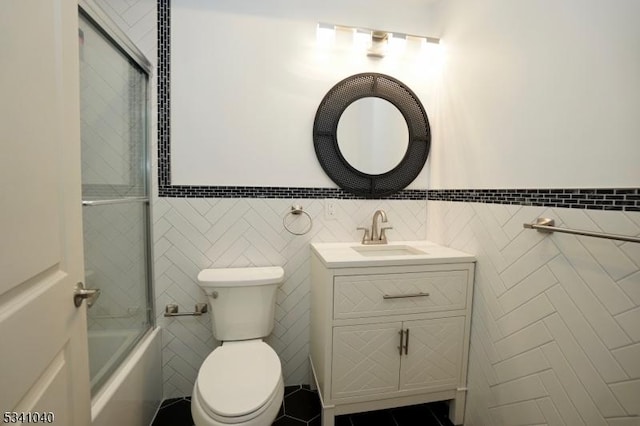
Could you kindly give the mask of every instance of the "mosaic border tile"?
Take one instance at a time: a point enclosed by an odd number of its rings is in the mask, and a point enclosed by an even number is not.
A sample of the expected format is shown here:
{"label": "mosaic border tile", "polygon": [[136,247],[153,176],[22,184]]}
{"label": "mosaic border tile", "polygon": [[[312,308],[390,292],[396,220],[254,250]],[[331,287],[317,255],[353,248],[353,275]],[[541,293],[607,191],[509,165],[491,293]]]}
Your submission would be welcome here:
{"label": "mosaic border tile", "polygon": [[[287,187],[267,187],[245,186],[194,186],[175,185],[163,187],[160,196],[162,197],[185,198],[264,198],[319,199],[331,198],[340,199],[366,199],[363,197],[355,195],[338,188]],[[384,197],[376,197],[372,199],[420,200],[426,200],[427,196],[427,190],[404,190],[394,194]]]}
{"label": "mosaic border tile", "polygon": [[157,137],[158,141],[158,184],[161,198],[165,188],[171,188],[170,179],[170,4],[170,0],[158,0],[157,7],[157,34],[158,40],[157,49],[158,59],[157,69],[158,129]]}
{"label": "mosaic border tile", "polygon": [[604,210],[633,211],[640,211],[640,188],[573,188],[571,189],[473,189],[427,190],[427,200],[505,204],[513,204],[517,205]]}
{"label": "mosaic border tile", "polygon": [[[332,198],[341,199],[365,199],[338,188],[279,187],[239,186],[211,186],[171,185],[170,113],[170,34],[171,4],[170,0],[158,0],[157,14],[158,26],[158,197],[174,198],[283,198],[316,199]],[[421,200],[430,200],[540,206],[586,209],[629,211],[640,211],[640,188],[604,188],[600,189],[580,188],[572,189],[458,189],[436,190],[404,190],[392,195],[374,199]]]}

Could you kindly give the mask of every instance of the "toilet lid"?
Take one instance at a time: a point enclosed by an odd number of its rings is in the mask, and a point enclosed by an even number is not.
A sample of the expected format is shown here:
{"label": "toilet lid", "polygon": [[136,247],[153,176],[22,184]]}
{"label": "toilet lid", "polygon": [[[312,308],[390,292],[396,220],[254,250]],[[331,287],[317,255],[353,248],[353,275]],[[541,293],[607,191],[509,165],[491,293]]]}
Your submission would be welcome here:
{"label": "toilet lid", "polygon": [[281,365],[278,357],[274,350],[265,343],[259,341],[228,342],[217,348],[206,358],[199,371],[197,381],[198,390],[203,407],[223,417],[233,417],[246,415],[257,410],[267,403],[272,395],[276,391],[281,375]]}

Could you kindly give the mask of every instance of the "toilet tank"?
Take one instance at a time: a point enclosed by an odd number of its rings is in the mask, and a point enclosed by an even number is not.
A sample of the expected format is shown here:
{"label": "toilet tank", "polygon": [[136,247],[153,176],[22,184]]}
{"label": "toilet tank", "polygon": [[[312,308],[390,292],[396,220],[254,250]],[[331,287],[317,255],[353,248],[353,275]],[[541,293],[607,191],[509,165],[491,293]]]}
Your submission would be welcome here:
{"label": "toilet tank", "polygon": [[207,295],[209,300],[213,333],[216,339],[223,341],[245,340],[263,338],[270,334],[274,326],[275,306],[277,290],[283,280],[284,272],[281,267],[250,267],[248,268],[223,268],[202,270],[198,275],[198,283]]}

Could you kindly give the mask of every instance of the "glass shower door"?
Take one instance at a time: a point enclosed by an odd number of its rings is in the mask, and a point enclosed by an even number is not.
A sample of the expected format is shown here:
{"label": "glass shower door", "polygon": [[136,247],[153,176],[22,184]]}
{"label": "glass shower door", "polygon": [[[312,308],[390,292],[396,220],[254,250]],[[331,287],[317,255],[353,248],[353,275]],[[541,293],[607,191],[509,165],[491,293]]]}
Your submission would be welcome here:
{"label": "glass shower door", "polygon": [[102,294],[88,311],[89,354],[92,394],[96,393],[151,325],[150,304],[149,209],[147,181],[148,165],[147,132],[147,73],[89,18],[81,13],[79,33],[80,53],[82,167],[83,219],[86,288],[100,288]]}

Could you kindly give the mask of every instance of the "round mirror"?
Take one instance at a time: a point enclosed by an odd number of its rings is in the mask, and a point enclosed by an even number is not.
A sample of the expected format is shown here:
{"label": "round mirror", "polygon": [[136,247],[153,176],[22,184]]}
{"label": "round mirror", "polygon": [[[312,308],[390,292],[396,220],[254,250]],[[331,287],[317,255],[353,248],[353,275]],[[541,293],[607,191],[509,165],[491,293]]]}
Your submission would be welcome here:
{"label": "round mirror", "polygon": [[431,138],[427,114],[415,93],[400,81],[387,75],[376,73],[361,73],[345,78],[330,89],[321,102],[316,113],[313,129],[314,148],[320,164],[329,177],[343,189],[353,194],[370,198],[391,196],[405,188],[416,178],[424,166],[428,156]]}
{"label": "round mirror", "polygon": [[373,97],[367,97],[355,101],[347,107],[340,117],[337,129],[337,136],[338,146],[342,155],[349,164],[359,171],[373,175],[383,174],[395,168],[402,160],[406,154],[409,142],[409,135],[407,123],[398,108],[388,101],[384,99]]}

